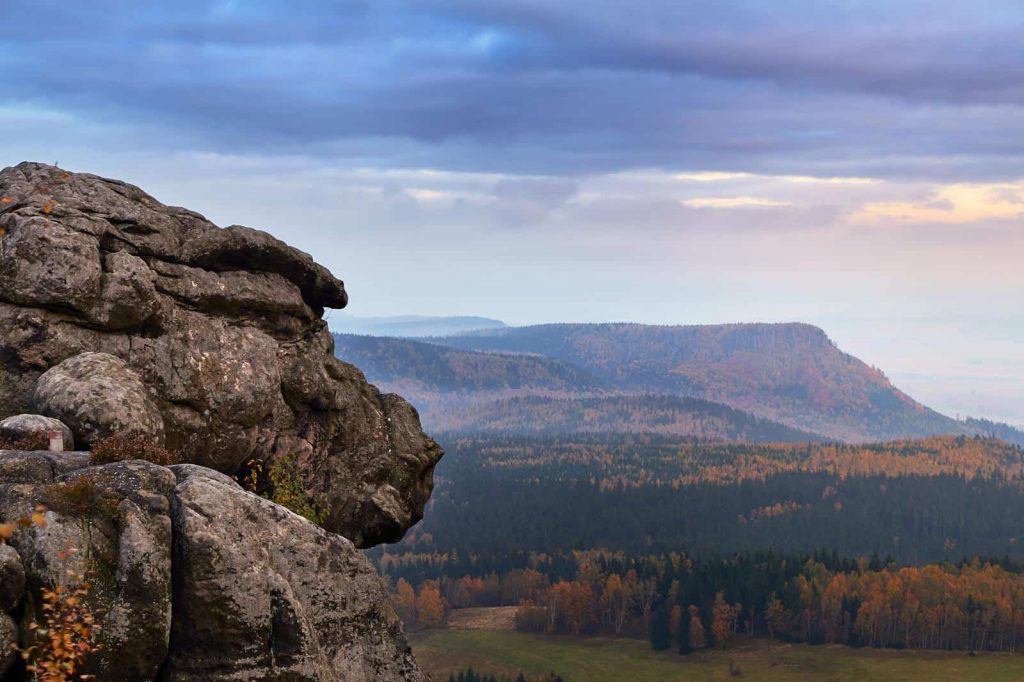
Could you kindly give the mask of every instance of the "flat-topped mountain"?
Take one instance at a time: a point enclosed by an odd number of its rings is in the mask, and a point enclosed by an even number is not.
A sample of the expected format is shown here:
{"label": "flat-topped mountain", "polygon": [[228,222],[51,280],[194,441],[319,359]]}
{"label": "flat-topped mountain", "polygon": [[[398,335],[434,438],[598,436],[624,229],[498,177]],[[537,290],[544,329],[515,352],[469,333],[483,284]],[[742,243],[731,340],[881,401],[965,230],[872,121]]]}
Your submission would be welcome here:
{"label": "flat-topped mountain", "polygon": [[960,432],[957,422],[924,407],[893,386],[881,371],[838,349],[822,330],[807,324],[742,324],[699,326],[654,326],[634,324],[556,324],[488,331],[440,339],[444,345],[464,349],[541,354],[580,368],[621,389],[696,397],[723,403],[797,428],[848,441],[863,441]]}
{"label": "flat-topped mountain", "polygon": [[[439,347],[435,352],[408,341],[338,337],[339,348],[359,362],[372,380],[382,382],[393,390],[408,391],[431,423],[444,429],[453,425],[448,418],[434,418],[441,408],[450,414],[454,405],[478,404],[483,399],[505,399],[531,394],[562,398],[619,395],[675,396],[710,401],[822,437],[858,442],[978,431],[921,405],[895,387],[881,371],[838,349],[822,330],[810,325],[793,323],[692,326],[656,326],[636,324],[556,324],[487,330],[423,340]],[[639,411],[633,414],[637,424],[646,421]],[[465,413],[460,420],[464,426],[473,419]],[[551,417],[565,424],[565,417]]]}
{"label": "flat-topped mountain", "polygon": [[756,442],[817,440],[821,437],[717,403],[690,397],[623,393],[612,384],[568,363],[539,355],[516,353],[467,351],[415,340],[335,334],[336,352],[360,366],[375,385],[402,394],[416,404],[426,425],[433,430],[455,432],[503,432],[529,434],[612,433],[645,433],[703,439],[752,441]]}

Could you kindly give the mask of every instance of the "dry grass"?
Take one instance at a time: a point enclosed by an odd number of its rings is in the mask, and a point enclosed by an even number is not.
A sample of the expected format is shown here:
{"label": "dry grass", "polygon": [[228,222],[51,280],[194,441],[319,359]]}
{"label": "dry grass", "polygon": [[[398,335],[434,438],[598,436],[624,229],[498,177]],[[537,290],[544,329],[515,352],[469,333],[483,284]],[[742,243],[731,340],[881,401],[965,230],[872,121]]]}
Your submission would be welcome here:
{"label": "dry grass", "polygon": [[517,607],[513,606],[499,607],[464,608],[451,611],[448,623],[450,628],[473,630],[510,631],[515,629],[514,619]]}

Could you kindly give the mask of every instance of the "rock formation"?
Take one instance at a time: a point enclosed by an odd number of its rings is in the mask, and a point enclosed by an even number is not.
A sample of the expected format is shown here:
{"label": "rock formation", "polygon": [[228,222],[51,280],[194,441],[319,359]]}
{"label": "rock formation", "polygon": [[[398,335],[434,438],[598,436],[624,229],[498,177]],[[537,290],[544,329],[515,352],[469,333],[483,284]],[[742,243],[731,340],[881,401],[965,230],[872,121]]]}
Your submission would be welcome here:
{"label": "rock formation", "polygon": [[[80,583],[68,570],[92,584],[84,601],[100,619],[99,649],[85,658],[85,673],[110,681],[313,680],[320,682],[375,682],[381,680],[422,680],[387,592],[368,560],[346,539],[323,530],[303,518],[240,487],[232,478],[195,464],[164,467],[138,460],[92,467],[84,453],[0,452],[0,518],[11,519],[31,514],[39,502],[48,505],[44,526],[22,529],[0,548],[0,642],[8,653],[20,627],[41,616],[39,588]],[[69,491],[84,482],[93,487],[88,507],[83,507]],[[0,660],[0,675],[7,668],[15,678],[21,677],[9,658]]]}
{"label": "rock formation", "polygon": [[[174,452],[184,464],[166,467],[136,459],[91,467],[88,452],[0,452],[0,521],[9,523],[46,505],[45,524],[20,528],[0,550],[0,668],[19,680],[25,664],[12,662],[10,643],[28,638],[28,623],[40,617],[43,586],[91,584],[87,600],[101,617],[100,648],[86,663],[99,680],[422,680],[384,586],[358,548],[397,540],[421,518],[441,449],[421,429],[418,413],[398,395],[383,395],[354,367],[336,359],[322,312],[347,303],[344,285],[310,257],[257,230],[236,226],[220,229],[195,212],[163,205],[132,185],[28,162],[0,172],[0,430],[7,442],[44,430],[62,429],[66,444],[87,447],[112,434],[135,433]],[[236,484],[233,475],[283,466],[323,519],[322,528]]]}
{"label": "rock formation", "polygon": [[419,519],[432,487],[432,470],[442,451],[422,432],[417,414],[403,399],[378,393],[356,368],[333,358],[333,341],[322,318],[325,307],[340,308],[348,302],[343,284],[309,256],[262,232],[244,227],[218,228],[195,212],[163,205],[133,185],[25,162],[0,174],[0,417],[32,412],[59,418],[71,427],[80,446],[129,424],[159,440],[185,460],[232,475],[253,458],[268,464],[282,457],[294,463],[306,493],[326,512],[325,529],[344,535],[361,548],[396,540]]}
{"label": "rock formation", "polygon": [[22,414],[8,417],[0,421],[0,443],[22,441],[34,435],[44,436],[51,431],[60,431],[62,435],[64,450],[74,451],[74,438],[70,428],[58,419],[39,415]]}

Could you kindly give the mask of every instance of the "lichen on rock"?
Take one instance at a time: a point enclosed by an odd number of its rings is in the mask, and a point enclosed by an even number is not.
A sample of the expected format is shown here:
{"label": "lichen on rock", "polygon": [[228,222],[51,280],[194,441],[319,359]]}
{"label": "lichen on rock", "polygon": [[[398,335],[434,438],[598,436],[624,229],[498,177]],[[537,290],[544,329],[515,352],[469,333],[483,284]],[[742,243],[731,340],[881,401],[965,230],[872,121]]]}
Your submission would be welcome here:
{"label": "lichen on rock", "polygon": [[260,231],[238,225],[220,229],[195,212],[164,205],[133,185],[32,162],[0,170],[0,195],[11,200],[0,205],[0,334],[0,418],[31,411],[62,419],[85,445],[128,424],[162,442],[184,460],[234,475],[251,458],[270,464],[277,457],[294,456],[303,488],[325,513],[325,527],[364,547],[398,540],[421,516],[432,487],[432,472],[442,450],[422,431],[417,413],[401,397],[381,395],[356,368],[336,359],[322,312],[348,303],[344,285],[309,256]]}
{"label": "lichen on rock", "polygon": [[[69,590],[87,580],[86,606],[100,624],[97,649],[86,657],[83,672],[102,680],[132,681],[305,680],[320,682],[422,681],[385,585],[368,560],[350,542],[241,487],[227,475],[196,465],[161,466],[137,460],[91,467],[79,453],[5,452],[0,453],[0,519],[15,519],[31,513],[39,503],[50,504],[43,527],[29,526],[0,546],[0,642],[18,640],[12,614],[24,633],[30,621],[41,619],[40,589],[60,585]],[[89,498],[62,505],[55,497],[86,481],[93,490]],[[11,661],[0,657],[0,676]]]}
{"label": "lichen on rock", "polygon": [[[358,548],[397,541],[423,514],[442,449],[422,430],[416,410],[399,396],[381,394],[358,369],[337,359],[323,313],[348,303],[343,284],[309,256],[258,230],[239,226],[220,229],[195,212],[164,205],[131,184],[25,162],[0,173],[0,404],[0,419],[11,434],[67,426],[66,441],[88,446],[118,434],[165,446],[182,464],[169,467],[113,454],[90,463],[89,452],[0,451],[0,522],[9,524],[47,506],[44,525],[20,528],[0,550],[0,645],[5,653],[41,613],[40,594],[63,581],[88,581],[87,607],[99,616],[99,649],[88,656],[85,671],[101,680],[309,680],[313,681],[422,680],[383,582]],[[287,472],[278,482],[316,524],[238,485],[233,478],[255,461],[263,471]],[[25,679],[24,664],[0,655],[3,679]]]}

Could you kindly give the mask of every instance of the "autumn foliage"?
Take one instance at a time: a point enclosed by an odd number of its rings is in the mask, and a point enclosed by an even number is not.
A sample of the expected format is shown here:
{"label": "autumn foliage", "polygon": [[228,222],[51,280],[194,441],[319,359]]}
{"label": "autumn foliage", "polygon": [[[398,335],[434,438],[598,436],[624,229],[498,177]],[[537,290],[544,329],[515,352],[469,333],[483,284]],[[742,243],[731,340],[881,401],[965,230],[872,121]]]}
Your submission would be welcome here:
{"label": "autumn foliage", "polygon": [[66,582],[41,591],[41,621],[29,623],[29,632],[33,643],[21,652],[27,663],[26,669],[42,682],[60,682],[93,679],[90,675],[81,675],[81,667],[88,655],[98,650],[96,642],[100,626],[86,602],[91,586],[86,577],[69,568]]}
{"label": "autumn foliage", "polygon": [[[576,577],[551,579],[550,574],[526,569],[534,575],[524,582],[521,568],[499,576],[429,579],[417,593],[408,581],[399,579],[395,601],[406,622],[423,627],[440,627],[445,621],[436,614],[454,598],[462,607],[518,604],[514,623],[522,632],[650,636],[666,613],[673,638],[687,637],[678,647],[683,653],[708,647],[727,648],[736,633],[795,641],[881,647],[1008,651],[1024,651],[1024,567],[979,561],[903,568],[874,559],[852,561],[833,557],[804,558],[762,555],[696,562],[679,555],[634,558],[596,552],[575,554]],[[424,604],[433,604],[434,611],[422,611]],[[563,565],[557,557],[548,566]]]}
{"label": "autumn foliage", "polygon": [[99,441],[92,446],[90,453],[90,460],[92,464],[105,464],[129,460],[144,460],[160,465],[165,466],[177,463],[179,458],[172,453],[141,434],[127,432],[113,435]]}
{"label": "autumn foliage", "polygon": [[[96,639],[101,627],[96,616],[86,603],[91,587],[87,577],[73,568],[67,568],[64,581],[52,586],[45,586],[40,590],[39,621],[29,622],[28,629],[29,644],[18,651],[26,663],[26,670],[41,682],[67,682],[71,680],[90,680],[93,676],[81,673],[81,667],[88,655],[98,650]],[[9,523],[0,523],[0,542],[5,542],[19,529],[26,529],[34,526],[42,528],[46,526],[45,507],[40,504],[32,514]],[[72,548],[58,557],[66,563],[77,550]]]}

